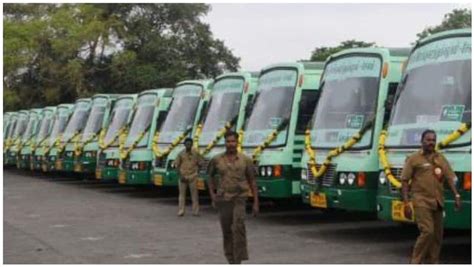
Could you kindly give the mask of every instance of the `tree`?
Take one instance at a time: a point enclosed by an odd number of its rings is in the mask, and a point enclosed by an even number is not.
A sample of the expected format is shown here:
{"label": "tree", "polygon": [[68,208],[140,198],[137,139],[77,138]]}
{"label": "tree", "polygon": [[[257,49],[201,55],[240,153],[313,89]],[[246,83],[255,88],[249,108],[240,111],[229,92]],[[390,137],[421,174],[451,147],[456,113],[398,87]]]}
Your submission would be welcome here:
{"label": "tree", "polygon": [[348,40],[341,42],[339,46],[333,47],[318,47],[313,50],[310,60],[311,61],[324,61],[332,54],[336,53],[345,49],[353,48],[366,47],[371,47],[375,45],[374,41],[369,43],[362,41],[357,41],[353,39],[352,40]]}
{"label": "tree", "polygon": [[443,19],[440,25],[428,27],[421,32],[417,34],[418,40],[422,39],[432,34],[448,30],[455,29],[467,28],[471,28],[471,17],[472,13],[470,9],[454,9],[449,13],[445,14]]}

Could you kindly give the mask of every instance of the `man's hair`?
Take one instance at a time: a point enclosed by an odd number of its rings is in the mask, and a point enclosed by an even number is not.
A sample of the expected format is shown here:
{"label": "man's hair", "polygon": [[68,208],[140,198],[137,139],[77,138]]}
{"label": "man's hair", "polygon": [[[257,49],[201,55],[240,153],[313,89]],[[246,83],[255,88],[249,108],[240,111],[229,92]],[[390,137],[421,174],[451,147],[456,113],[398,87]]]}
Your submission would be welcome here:
{"label": "man's hair", "polygon": [[431,129],[428,129],[424,131],[423,132],[421,136],[421,140],[422,142],[424,138],[427,134],[431,133],[435,135],[436,138],[436,133],[435,131]]}
{"label": "man's hair", "polygon": [[238,135],[239,136],[237,132],[230,130],[226,132],[224,136],[224,137],[226,141],[228,137],[233,136],[237,139],[238,139]]}
{"label": "man's hair", "polygon": [[184,140],[184,144],[187,144],[185,143],[189,142],[193,143],[193,139],[189,137]]}

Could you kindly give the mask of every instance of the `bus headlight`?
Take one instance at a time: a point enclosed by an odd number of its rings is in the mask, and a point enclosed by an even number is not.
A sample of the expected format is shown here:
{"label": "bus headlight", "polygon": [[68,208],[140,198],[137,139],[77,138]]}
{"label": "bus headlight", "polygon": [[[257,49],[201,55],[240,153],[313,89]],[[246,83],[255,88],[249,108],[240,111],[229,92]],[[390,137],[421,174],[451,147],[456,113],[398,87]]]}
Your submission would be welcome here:
{"label": "bus headlight", "polygon": [[349,185],[355,184],[354,183],[356,176],[354,173],[349,173],[347,176],[347,180]]}
{"label": "bus headlight", "polygon": [[381,171],[379,175],[379,183],[382,185],[386,184],[387,179],[384,171]]}
{"label": "bus headlight", "polygon": [[302,169],[301,172],[301,178],[302,180],[306,180],[307,178],[307,171],[309,170],[305,169]]}
{"label": "bus headlight", "polygon": [[272,167],[271,166],[267,166],[266,169],[266,175],[268,176],[272,176]]}
{"label": "bus headlight", "polygon": [[344,185],[347,179],[347,175],[345,173],[341,173],[339,176],[339,184],[343,185],[343,183]]}
{"label": "bus headlight", "polygon": [[266,173],[265,171],[265,167],[260,167],[260,176],[264,177]]}

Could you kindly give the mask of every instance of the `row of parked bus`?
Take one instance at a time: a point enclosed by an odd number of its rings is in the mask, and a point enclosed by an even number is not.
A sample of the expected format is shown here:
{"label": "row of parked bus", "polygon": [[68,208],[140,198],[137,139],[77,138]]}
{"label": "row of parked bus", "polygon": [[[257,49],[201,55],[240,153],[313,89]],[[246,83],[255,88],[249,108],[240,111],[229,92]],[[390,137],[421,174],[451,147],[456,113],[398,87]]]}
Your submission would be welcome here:
{"label": "row of parked bus", "polygon": [[[227,73],[210,80],[189,80],[178,83],[174,89],[166,88],[147,90],[137,94],[114,95],[98,94],[90,98],[80,98],[75,103],[4,113],[4,165],[15,165],[19,168],[47,172],[55,171],[84,173],[100,180],[115,180],[121,184],[178,186],[178,178],[173,162],[183,148],[180,144],[187,137],[193,137],[195,146],[208,162],[214,156],[225,151],[223,136],[226,130],[233,129],[239,133],[239,150],[253,158],[256,164],[258,190],[261,197],[280,199],[298,198],[316,208],[330,208],[377,213],[380,219],[409,222],[414,218],[404,218],[400,197],[400,174],[406,156],[420,148],[420,134],[427,128],[435,129],[438,139],[438,147],[448,159],[457,175],[456,185],[462,197],[464,207],[458,212],[454,212],[453,197],[446,189],[445,226],[451,228],[471,228],[471,32],[469,28],[435,34],[419,42],[411,49],[367,48],[348,49],[332,55],[324,62],[303,62],[271,65],[256,73],[247,72]],[[199,190],[206,190],[206,170],[202,168],[198,184]]]}

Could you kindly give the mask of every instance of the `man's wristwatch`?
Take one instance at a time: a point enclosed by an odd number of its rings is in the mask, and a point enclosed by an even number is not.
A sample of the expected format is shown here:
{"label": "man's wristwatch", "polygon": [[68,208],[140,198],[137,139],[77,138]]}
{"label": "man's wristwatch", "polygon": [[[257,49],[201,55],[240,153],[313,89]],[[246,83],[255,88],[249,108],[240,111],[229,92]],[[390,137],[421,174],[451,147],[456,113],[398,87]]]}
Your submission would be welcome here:
{"label": "man's wristwatch", "polygon": [[461,198],[461,195],[459,194],[455,194],[455,198]]}

